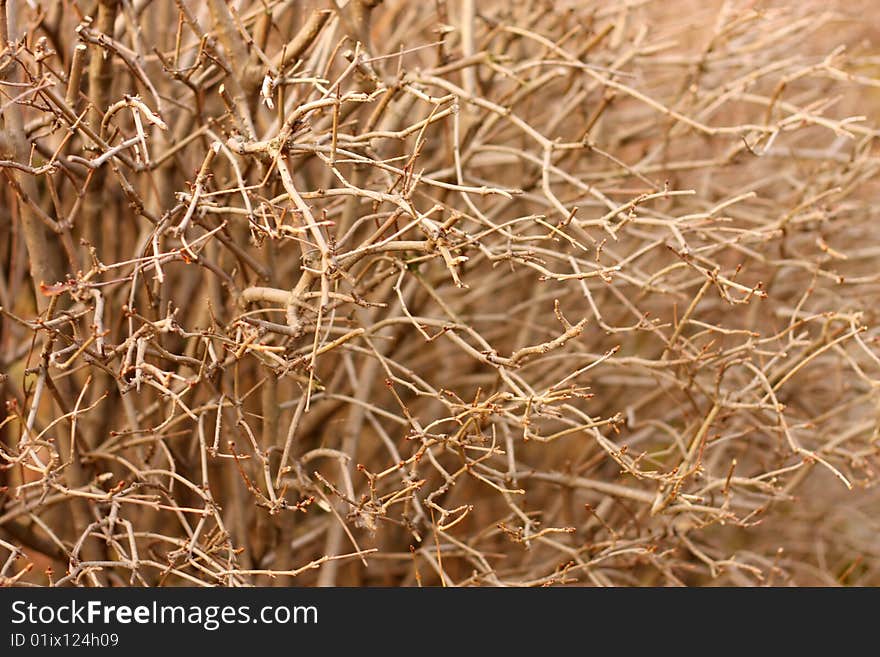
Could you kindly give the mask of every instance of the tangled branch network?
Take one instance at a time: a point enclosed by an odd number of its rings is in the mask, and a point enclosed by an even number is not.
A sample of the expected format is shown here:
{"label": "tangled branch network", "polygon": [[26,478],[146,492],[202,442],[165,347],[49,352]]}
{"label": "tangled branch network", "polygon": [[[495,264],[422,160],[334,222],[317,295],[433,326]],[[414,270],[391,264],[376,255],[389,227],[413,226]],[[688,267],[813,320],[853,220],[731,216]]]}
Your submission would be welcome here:
{"label": "tangled branch network", "polygon": [[873,124],[880,60],[846,3],[781,2],[760,10],[751,2],[495,2],[128,0],[12,3],[2,0],[0,190],[2,427],[0,431],[0,575],[4,584],[31,585],[714,585],[880,583],[875,506],[880,368],[877,344],[877,130]]}

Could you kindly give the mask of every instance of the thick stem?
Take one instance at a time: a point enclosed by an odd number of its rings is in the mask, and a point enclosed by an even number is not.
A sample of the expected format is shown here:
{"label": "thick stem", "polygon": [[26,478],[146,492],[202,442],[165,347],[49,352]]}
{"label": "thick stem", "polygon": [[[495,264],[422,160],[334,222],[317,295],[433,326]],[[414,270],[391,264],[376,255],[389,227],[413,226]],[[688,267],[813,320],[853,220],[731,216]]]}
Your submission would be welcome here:
{"label": "thick stem", "polygon": [[[48,307],[49,298],[42,293],[41,284],[51,284],[62,281],[66,278],[63,263],[62,250],[50,240],[50,234],[48,228],[31,207],[19,199],[18,207],[24,236],[29,258],[31,278],[33,282],[37,308],[41,311]],[[28,163],[30,155],[30,145],[25,134],[23,117],[20,105],[13,103],[8,105],[0,115],[0,119],[15,161],[24,164]],[[37,203],[40,195],[33,175],[20,173],[8,167],[3,174],[17,182],[23,192]],[[7,14],[7,0],[0,0],[0,23],[2,31],[0,35],[5,45],[10,35],[18,35],[14,14]],[[18,68],[14,61],[0,73],[0,79],[14,84],[19,82]]]}
{"label": "thick stem", "polygon": [[[114,78],[111,54],[95,43],[91,49],[91,57],[88,74],[90,106],[88,116],[89,123],[100,137],[100,128],[105,111],[110,101]],[[114,234],[109,226],[104,226],[102,218],[106,211],[103,193],[106,177],[106,167],[99,167],[94,172],[89,191],[84,200],[83,209],[83,236],[95,248],[99,258],[113,255],[104,253],[110,245],[110,240],[104,240],[106,232],[108,236]],[[96,28],[100,33],[112,36],[115,21],[119,6],[119,0],[98,0]]]}
{"label": "thick stem", "polygon": [[236,27],[228,6],[224,0],[210,0],[209,6],[216,33],[225,52],[226,62],[232,73],[225,78],[224,84],[230,91],[237,115],[242,124],[241,128],[251,139],[256,136],[250,107],[259,85],[259,78],[251,74],[248,64],[249,60],[247,49]]}
{"label": "thick stem", "polygon": [[351,36],[361,43],[368,52],[373,53],[371,37],[371,24],[372,12],[374,8],[381,4],[383,0],[350,0],[346,8],[346,21],[349,25],[352,33]]}

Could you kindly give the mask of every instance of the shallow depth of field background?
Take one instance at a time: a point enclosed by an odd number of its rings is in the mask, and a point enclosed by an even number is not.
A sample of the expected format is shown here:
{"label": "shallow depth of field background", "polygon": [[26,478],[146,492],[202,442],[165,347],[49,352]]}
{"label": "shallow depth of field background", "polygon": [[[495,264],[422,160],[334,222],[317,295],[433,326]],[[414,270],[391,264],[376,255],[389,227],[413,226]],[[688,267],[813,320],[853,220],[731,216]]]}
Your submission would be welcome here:
{"label": "shallow depth of field background", "polygon": [[876,481],[880,411],[878,149],[880,54],[872,2],[579,2],[190,0],[0,1],[0,392],[0,585],[165,586],[194,585],[625,585],[880,585]]}

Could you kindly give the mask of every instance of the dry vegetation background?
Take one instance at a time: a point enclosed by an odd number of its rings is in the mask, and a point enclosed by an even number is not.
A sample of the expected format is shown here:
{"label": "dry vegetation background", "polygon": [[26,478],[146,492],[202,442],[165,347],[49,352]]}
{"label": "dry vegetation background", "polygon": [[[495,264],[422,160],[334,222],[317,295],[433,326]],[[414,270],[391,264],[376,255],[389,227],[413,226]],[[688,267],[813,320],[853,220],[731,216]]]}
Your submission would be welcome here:
{"label": "dry vegetation background", "polygon": [[0,583],[11,585],[880,585],[876,481],[880,370],[876,303],[878,290],[877,117],[880,59],[864,19],[877,14],[872,4],[799,2],[363,0],[317,3],[282,0],[0,0],[0,254],[0,387]]}

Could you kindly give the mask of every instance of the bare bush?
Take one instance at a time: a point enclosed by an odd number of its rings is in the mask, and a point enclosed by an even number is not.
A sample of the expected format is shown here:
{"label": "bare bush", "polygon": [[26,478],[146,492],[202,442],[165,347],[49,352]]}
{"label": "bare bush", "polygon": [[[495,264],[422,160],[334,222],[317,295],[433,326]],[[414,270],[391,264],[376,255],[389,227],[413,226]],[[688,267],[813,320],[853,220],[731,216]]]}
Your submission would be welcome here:
{"label": "bare bush", "polygon": [[877,273],[876,130],[866,115],[875,106],[878,60],[853,15],[793,1],[759,9],[752,3],[350,1],[317,5],[276,0],[111,0],[32,3],[2,1],[2,207],[0,214],[3,415],[0,460],[0,572],[6,584],[71,585],[442,585],[878,583],[878,550],[869,518],[878,431]]}

